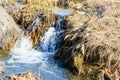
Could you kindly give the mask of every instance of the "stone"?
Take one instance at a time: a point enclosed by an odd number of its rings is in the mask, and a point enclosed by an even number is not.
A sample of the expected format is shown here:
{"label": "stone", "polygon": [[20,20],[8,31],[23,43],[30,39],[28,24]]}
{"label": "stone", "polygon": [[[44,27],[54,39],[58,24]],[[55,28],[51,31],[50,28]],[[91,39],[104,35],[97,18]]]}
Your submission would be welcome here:
{"label": "stone", "polygon": [[[10,77],[10,80],[36,80],[36,76],[31,72],[26,72],[28,73],[22,73],[18,74],[18,76],[13,75],[13,76]],[[41,80],[40,78],[39,80]]]}
{"label": "stone", "polygon": [[4,69],[5,65],[4,62],[0,61],[0,74],[3,74],[4,73]]}
{"label": "stone", "polygon": [[4,8],[0,6],[0,19],[1,17],[0,22],[0,49],[11,49],[9,48],[13,47],[18,35],[17,27],[16,23],[15,23],[13,18],[8,14]]}

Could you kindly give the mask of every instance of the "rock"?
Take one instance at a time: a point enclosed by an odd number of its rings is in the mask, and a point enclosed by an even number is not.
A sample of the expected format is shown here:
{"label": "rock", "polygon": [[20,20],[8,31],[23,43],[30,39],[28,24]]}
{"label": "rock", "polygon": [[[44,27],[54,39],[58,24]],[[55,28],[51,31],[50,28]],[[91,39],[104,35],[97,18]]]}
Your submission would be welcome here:
{"label": "rock", "polygon": [[8,14],[4,8],[0,6],[0,19],[1,17],[0,22],[0,49],[11,49],[9,48],[13,47],[18,35],[17,30],[16,31],[17,26],[12,17]]}
{"label": "rock", "polygon": [[[9,77],[10,79],[8,80],[36,80],[37,77],[31,72],[26,72],[28,73],[21,73],[17,75],[19,76],[12,75],[14,76]],[[39,80],[41,80],[40,77]]]}
{"label": "rock", "polygon": [[4,72],[4,66],[5,66],[4,62],[0,61],[0,74],[3,74]]}

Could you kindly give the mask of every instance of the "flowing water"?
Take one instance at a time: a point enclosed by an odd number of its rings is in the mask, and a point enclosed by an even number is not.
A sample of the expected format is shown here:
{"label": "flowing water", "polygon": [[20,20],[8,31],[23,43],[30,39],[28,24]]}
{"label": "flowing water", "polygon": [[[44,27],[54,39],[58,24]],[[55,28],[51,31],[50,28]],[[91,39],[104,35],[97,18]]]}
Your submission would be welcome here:
{"label": "flowing water", "polygon": [[[59,67],[55,62],[52,57],[56,52],[59,48],[57,45],[60,45],[62,41],[63,29],[62,29],[64,25],[64,19],[59,19],[56,25],[54,22],[53,25],[44,33],[43,37],[38,45],[34,48],[32,48],[32,42],[30,40],[30,36],[25,36],[22,34],[20,34],[20,36],[16,42],[13,49],[11,49],[9,54],[7,58],[4,62],[5,68],[4,73],[5,71],[5,75],[10,76],[12,74],[17,74],[21,72],[33,72],[37,74],[42,76],[43,80],[67,80],[67,79],[63,73],[62,68]],[[34,21],[33,21],[31,30],[32,31],[36,25],[37,21],[38,23],[38,18]],[[33,25],[34,24],[35,22],[35,25]]]}
{"label": "flowing water", "polygon": [[[41,76],[43,80],[75,80],[70,78],[71,75],[68,73],[70,75],[68,79],[65,72],[65,69],[62,68],[57,65],[52,57],[57,51],[61,46],[62,43],[63,33],[64,32],[63,29],[65,22],[63,18],[62,18],[58,20],[57,24],[53,23],[53,25],[44,33],[43,37],[38,45],[34,48],[32,48],[32,41],[31,43],[29,35],[27,36],[22,35],[24,34],[19,34],[21,35],[16,42],[13,49],[10,50],[10,52],[6,51],[0,51],[0,53],[3,53],[5,55],[1,57],[2,54],[0,56],[0,58],[3,62],[5,75],[10,76],[12,74],[17,74],[21,72],[29,72],[29,71],[34,73],[38,75],[39,76]],[[63,12],[62,14],[60,13],[61,9],[53,8],[53,12],[54,12],[58,15],[65,16],[69,14],[71,14],[72,13],[68,11],[64,13],[64,11],[61,12]],[[32,25],[29,31],[30,33],[32,30],[32,29],[36,28],[36,24],[41,20],[39,18],[35,18],[37,19],[30,25]],[[19,3],[16,5],[22,5],[21,3],[19,4]]]}
{"label": "flowing water", "polygon": [[63,16],[61,17],[67,16],[73,13],[71,10],[59,8],[57,7],[53,7],[52,9],[53,13],[57,15],[58,16]]}
{"label": "flowing water", "polygon": [[[43,52],[37,51],[33,49],[32,50],[31,42],[28,37],[22,37],[21,39],[16,42],[15,47],[11,50],[10,54],[10,58],[5,62],[5,74],[9,76],[12,73],[17,74],[21,72],[31,71],[35,73],[37,72],[37,74],[40,74],[44,80],[67,80],[64,77],[64,76],[61,71],[58,66],[54,64],[54,63],[50,58],[49,60],[50,56],[51,55],[55,54],[51,52]],[[63,76],[61,76],[62,74]]]}
{"label": "flowing water", "polygon": [[16,6],[24,6],[25,4],[19,1],[16,3]]}
{"label": "flowing water", "polygon": [[[30,40],[29,36],[21,36],[16,42],[13,49],[12,48],[9,54],[9,58],[5,61],[5,74],[9,76],[13,73],[13,74],[17,74],[21,72],[26,72],[31,71],[35,73],[40,74],[44,80],[67,80],[61,70],[60,67],[57,66],[57,64],[55,64],[53,58],[51,57],[55,54],[56,50],[56,44],[60,41],[62,37],[59,35],[64,32],[63,31],[60,25],[60,24],[55,26],[58,26],[56,27],[51,26],[45,33],[41,41],[38,46],[34,49],[32,47],[32,42]],[[61,23],[62,20],[59,20],[58,23]]]}

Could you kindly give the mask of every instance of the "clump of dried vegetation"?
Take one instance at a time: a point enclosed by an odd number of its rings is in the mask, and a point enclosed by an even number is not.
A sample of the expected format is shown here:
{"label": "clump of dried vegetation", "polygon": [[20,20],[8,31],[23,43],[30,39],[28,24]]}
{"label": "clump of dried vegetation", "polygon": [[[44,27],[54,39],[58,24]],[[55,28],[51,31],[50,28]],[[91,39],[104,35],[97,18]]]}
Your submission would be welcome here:
{"label": "clump of dried vegetation", "polygon": [[[17,75],[19,76],[14,75],[10,77],[9,76],[9,80],[36,80],[37,78],[32,72],[28,72],[26,73],[21,73]],[[40,79],[39,78],[39,80],[40,80]]]}
{"label": "clump of dried vegetation", "polygon": [[85,0],[80,4],[83,6],[76,9],[75,7],[75,13],[72,15],[68,17],[68,26],[66,30],[65,38],[64,39],[64,43],[63,47],[57,55],[56,53],[56,57],[64,61],[67,65],[69,64],[70,66],[75,68],[80,73],[82,73],[94,76],[96,79],[103,80],[103,79],[108,80],[119,80],[120,78],[120,6],[120,1],[118,0]]}

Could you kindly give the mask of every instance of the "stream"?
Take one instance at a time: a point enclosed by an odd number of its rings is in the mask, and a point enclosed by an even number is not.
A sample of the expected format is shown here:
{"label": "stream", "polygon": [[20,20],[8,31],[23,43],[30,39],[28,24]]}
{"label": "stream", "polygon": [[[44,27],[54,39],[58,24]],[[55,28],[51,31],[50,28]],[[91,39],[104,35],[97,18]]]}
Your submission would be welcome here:
{"label": "stream", "polygon": [[[9,76],[12,74],[19,74],[21,72],[31,72],[35,73],[40,76],[42,76],[43,80],[67,80],[67,77],[66,79],[63,73],[61,68],[60,70],[60,67],[55,64],[53,59],[52,57],[55,53],[57,49],[56,48],[56,43],[57,45],[60,41],[62,37],[61,37],[63,33],[62,27],[61,24],[64,25],[62,21],[64,21],[60,19],[59,21],[58,19],[58,25],[54,25],[49,28],[44,34],[43,37],[40,42],[36,47],[37,48],[32,48],[32,42],[30,40],[30,36],[25,36],[21,34],[21,35],[17,41],[16,42],[13,49],[10,50],[12,51],[10,51],[8,59],[5,62],[5,73],[8,77]],[[31,26],[33,27],[33,30],[36,25]],[[36,20],[34,21],[37,21],[36,23],[39,21]]]}
{"label": "stream", "polygon": [[[32,48],[32,42],[30,40],[30,35],[26,36],[22,34],[19,37],[14,46],[10,51],[3,51],[5,50],[0,51],[0,58],[1,62],[3,62],[4,69],[4,73],[6,76],[10,76],[12,74],[19,74],[21,72],[32,72],[36,74],[37,75],[42,77],[42,80],[86,80],[83,78],[81,78],[77,76],[75,76],[67,70],[64,68],[60,67],[52,57],[61,46],[62,42],[62,40],[64,32],[63,28],[64,26],[64,19],[62,18],[56,21],[59,23],[57,25],[53,24],[44,34],[38,45],[34,48]],[[61,16],[59,15],[63,16],[61,17],[71,14],[71,11],[64,10],[56,8],[53,8],[53,11],[56,15]],[[36,23],[40,20],[37,18],[36,19],[34,22],[34,26],[32,23],[31,29],[30,31],[36,27]],[[19,6],[23,5],[24,4],[18,3],[16,4]],[[60,14],[60,11],[62,13]],[[1,64],[0,67],[2,66]],[[58,45],[60,46],[57,46]]]}

